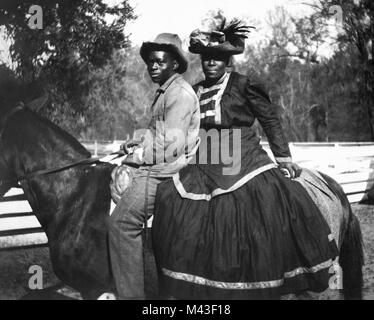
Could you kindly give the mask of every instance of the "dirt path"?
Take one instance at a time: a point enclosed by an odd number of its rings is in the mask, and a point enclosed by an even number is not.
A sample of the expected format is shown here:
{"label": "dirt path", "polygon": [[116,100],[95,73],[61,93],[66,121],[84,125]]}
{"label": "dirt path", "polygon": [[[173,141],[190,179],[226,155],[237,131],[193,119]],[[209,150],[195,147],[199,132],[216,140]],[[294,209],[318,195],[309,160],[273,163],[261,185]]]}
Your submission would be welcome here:
{"label": "dirt path", "polygon": [[34,265],[37,265],[41,267],[43,272],[43,287],[46,288],[58,284],[59,282],[54,273],[50,261],[48,248],[38,248],[36,249],[29,249],[25,250],[23,249],[11,251],[6,251],[0,252],[0,300],[12,300],[19,299],[31,291],[29,289],[29,279],[33,275],[29,273],[29,268]]}

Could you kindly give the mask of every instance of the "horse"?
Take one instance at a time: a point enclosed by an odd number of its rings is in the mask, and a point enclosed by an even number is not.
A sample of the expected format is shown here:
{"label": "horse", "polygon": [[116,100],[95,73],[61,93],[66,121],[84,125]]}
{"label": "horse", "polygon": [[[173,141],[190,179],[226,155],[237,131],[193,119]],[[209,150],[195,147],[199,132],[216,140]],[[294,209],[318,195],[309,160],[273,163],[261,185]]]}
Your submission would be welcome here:
{"label": "horse", "polygon": [[[33,211],[47,235],[52,265],[57,276],[63,283],[79,291],[85,299],[94,299],[106,292],[113,292],[114,288],[111,271],[107,238],[107,220],[109,216],[111,199],[109,187],[113,165],[102,163],[89,164],[91,155],[76,139],[53,123],[25,107],[18,107],[4,113],[0,117],[0,198],[10,188],[19,183]],[[346,299],[361,299],[363,255],[362,239],[360,226],[340,185],[328,176],[322,175],[326,182],[339,199],[339,211],[344,217],[332,221],[332,227],[339,236],[339,262],[343,272],[343,292]],[[317,198],[323,195],[315,191]]]}
{"label": "horse", "polygon": [[114,166],[109,164],[87,165],[79,165],[60,171],[48,174],[39,174],[24,179],[20,177],[40,170],[54,168],[60,168],[75,162],[91,158],[91,154],[73,137],[46,119],[39,116],[28,108],[21,108],[10,113],[1,129],[0,151],[0,197],[18,180],[33,211],[47,235],[52,265],[56,276],[66,284],[78,290],[85,297],[91,299],[98,297],[104,292],[113,292],[112,276],[110,271],[107,240],[106,219],[109,215],[111,199],[109,186],[111,172]]}

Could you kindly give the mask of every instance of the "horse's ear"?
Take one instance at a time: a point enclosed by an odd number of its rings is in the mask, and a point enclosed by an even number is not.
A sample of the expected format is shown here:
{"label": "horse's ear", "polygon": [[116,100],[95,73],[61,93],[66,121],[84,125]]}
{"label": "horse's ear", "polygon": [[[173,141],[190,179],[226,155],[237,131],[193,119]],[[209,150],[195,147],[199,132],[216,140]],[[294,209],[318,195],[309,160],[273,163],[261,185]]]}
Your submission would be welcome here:
{"label": "horse's ear", "polygon": [[28,103],[27,102],[27,107],[33,111],[37,113],[46,105],[49,100],[49,96],[48,93],[44,93],[44,95]]}

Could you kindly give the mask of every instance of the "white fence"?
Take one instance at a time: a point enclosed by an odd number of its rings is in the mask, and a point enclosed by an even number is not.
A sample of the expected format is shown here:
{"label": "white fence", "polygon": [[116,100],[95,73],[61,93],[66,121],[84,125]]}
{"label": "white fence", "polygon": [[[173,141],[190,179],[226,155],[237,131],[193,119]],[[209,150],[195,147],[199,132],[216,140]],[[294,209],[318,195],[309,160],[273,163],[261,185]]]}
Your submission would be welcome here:
{"label": "white fence", "polygon": [[32,210],[21,189],[12,189],[4,196],[4,201],[0,202],[0,250],[13,248],[38,246],[47,244],[48,240]]}
{"label": "white fence", "polygon": [[[356,203],[362,200],[364,196],[371,188],[374,184],[374,144],[368,143],[306,144],[294,144],[290,145],[294,161],[305,167],[316,169],[329,175],[341,184],[351,203]],[[48,240],[35,216],[33,215],[31,207],[25,198],[21,189],[12,189],[4,196],[4,201],[0,202],[0,250],[27,247],[46,245]],[[117,151],[121,142],[110,143],[84,142],[84,144],[91,153],[98,155],[102,155]],[[263,143],[265,150],[269,151],[268,145]]]}

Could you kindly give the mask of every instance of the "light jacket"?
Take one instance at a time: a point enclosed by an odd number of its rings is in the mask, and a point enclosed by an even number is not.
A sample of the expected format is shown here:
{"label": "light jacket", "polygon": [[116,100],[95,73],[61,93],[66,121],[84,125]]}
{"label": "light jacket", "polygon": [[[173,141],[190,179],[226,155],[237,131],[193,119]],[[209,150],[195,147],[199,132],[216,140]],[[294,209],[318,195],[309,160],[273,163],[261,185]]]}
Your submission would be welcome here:
{"label": "light jacket", "polygon": [[142,165],[139,170],[146,171],[150,171],[150,176],[161,177],[170,177],[186,166],[198,147],[198,139],[200,123],[200,114],[198,98],[190,85],[178,73],[171,77],[156,91],[156,95],[151,108],[152,117],[148,127],[143,134],[144,140],[137,149],[143,150],[141,153],[134,151],[137,156],[137,162]]}

